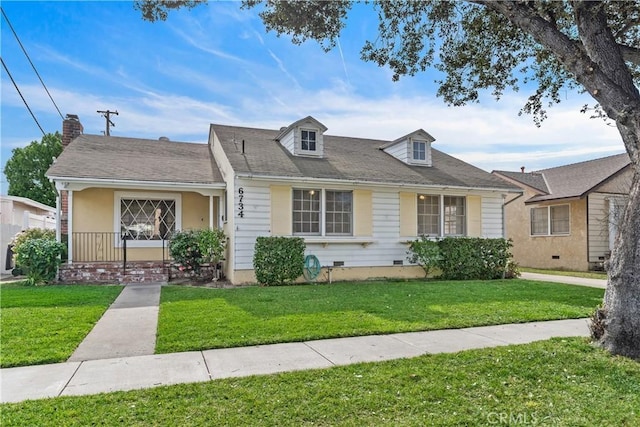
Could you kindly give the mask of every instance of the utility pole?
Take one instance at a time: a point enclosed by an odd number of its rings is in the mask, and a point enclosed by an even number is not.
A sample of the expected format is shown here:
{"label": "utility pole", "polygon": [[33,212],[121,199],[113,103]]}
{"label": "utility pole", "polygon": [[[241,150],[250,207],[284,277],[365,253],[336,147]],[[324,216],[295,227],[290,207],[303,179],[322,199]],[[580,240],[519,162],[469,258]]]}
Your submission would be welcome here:
{"label": "utility pole", "polygon": [[110,126],[114,126],[115,128],[115,124],[111,121],[110,116],[112,114],[118,115],[119,114],[117,110],[115,111],[108,111],[110,110],[102,111],[98,110],[97,113],[100,113],[106,120],[106,127],[105,136],[110,136]]}

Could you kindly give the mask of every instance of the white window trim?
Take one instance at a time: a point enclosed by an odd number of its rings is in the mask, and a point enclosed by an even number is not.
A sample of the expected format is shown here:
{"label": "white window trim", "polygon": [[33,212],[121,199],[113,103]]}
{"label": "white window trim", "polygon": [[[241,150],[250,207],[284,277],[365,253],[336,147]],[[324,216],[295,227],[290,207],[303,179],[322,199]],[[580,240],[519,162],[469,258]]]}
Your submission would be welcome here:
{"label": "white window trim", "polygon": [[[408,163],[412,164],[423,165],[430,165],[430,142],[424,139],[416,138],[409,138],[408,145],[407,149],[408,151],[407,155]],[[419,159],[414,158],[414,152],[413,147],[414,143],[424,144],[425,150],[425,160]]]}
{"label": "white window trim", "polygon": [[[304,154],[315,155],[319,152],[319,130],[310,128],[300,128],[299,133],[300,131],[300,152]],[[315,150],[307,150],[303,149],[302,142],[302,133],[303,131],[312,132],[316,133],[315,134]]]}
{"label": "white window trim", "polygon": [[[353,190],[347,189],[320,188],[302,187],[294,187],[292,190],[292,198],[294,190],[301,190],[306,191],[311,190],[320,191],[320,221],[319,226],[320,234],[298,233],[294,231],[293,220],[293,206],[292,209],[292,235],[297,237],[312,238],[332,238],[341,239],[354,237],[355,233],[355,225],[356,220]],[[350,192],[352,197],[351,204],[351,234],[326,234],[326,191],[335,192]]]}
{"label": "white window trim", "polygon": [[[428,234],[424,236],[433,238],[456,237],[464,237],[468,236],[467,223],[468,218],[467,201],[467,196],[465,195],[437,194],[429,193],[417,193],[416,198],[417,196],[416,203],[420,195],[429,196],[435,196],[439,197],[439,235]],[[444,198],[446,197],[459,197],[463,198],[464,202],[464,216],[465,220],[463,224],[464,229],[462,234],[445,234],[445,213]],[[416,216],[416,226],[417,224],[417,214]]]}
{"label": "white window trim", "polygon": [[[539,206],[531,207],[529,211],[529,233],[530,237],[546,237],[567,236],[571,236],[571,230],[572,226],[571,221],[571,205],[568,203],[564,204],[551,205],[543,206]],[[569,231],[565,233],[551,233],[551,207],[560,207],[562,206],[568,206],[569,210]],[[547,234],[533,234],[531,225],[531,214],[534,209],[544,209],[545,207],[547,210]]]}
{"label": "white window trim", "polygon": [[[125,198],[153,200],[174,200],[176,208],[176,219],[175,231],[180,231],[182,228],[182,208],[181,193],[140,192],[128,192],[114,191],[114,232],[120,233],[120,229],[121,213],[120,209],[121,205],[121,199]],[[145,241],[131,240],[127,240],[127,247],[144,248],[149,248],[162,247],[162,240],[151,240]],[[122,243],[121,239],[116,238],[115,247],[121,247]]]}

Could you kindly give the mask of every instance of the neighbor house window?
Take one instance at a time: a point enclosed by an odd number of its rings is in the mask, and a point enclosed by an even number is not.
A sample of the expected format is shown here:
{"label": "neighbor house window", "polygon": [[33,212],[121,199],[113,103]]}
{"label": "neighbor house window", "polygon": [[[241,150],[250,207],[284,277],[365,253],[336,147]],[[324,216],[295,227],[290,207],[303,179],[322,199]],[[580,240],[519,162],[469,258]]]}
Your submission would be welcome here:
{"label": "neighbor house window", "polygon": [[434,195],[428,195],[420,194],[418,197],[417,203],[418,235],[427,235],[440,236],[440,196]]}
{"label": "neighbor house window", "polygon": [[569,205],[560,205],[558,206],[551,206],[535,208],[531,208],[531,235],[566,235],[570,233],[570,209]]}
{"label": "neighbor house window", "polygon": [[115,231],[119,233],[121,237],[126,237],[128,241],[139,242],[147,242],[151,245],[160,244],[159,240],[170,238],[174,232],[180,229],[181,211],[181,198],[179,194],[144,193],[127,193],[115,192]]}
{"label": "neighbor house window", "polygon": [[426,147],[427,145],[425,141],[413,141],[413,160],[425,161],[426,159]]}
{"label": "neighbor house window", "polygon": [[348,191],[326,191],[326,201],[325,224],[327,235],[352,235],[352,192]]}
{"label": "neighbor house window", "polygon": [[304,151],[316,151],[316,131],[310,130],[306,130],[302,129],[301,132],[301,149]]}
{"label": "neighbor house window", "polygon": [[321,190],[311,189],[297,189],[293,191],[293,230],[294,234],[320,235],[320,204]]}
{"label": "neighbor house window", "polygon": [[297,235],[352,235],[353,214],[352,191],[342,191],[311,189],[293,189],[293,233]]}
{"label": "neighbor house window", "polygon": [[466,214],[465,211],[465,198],[457,196],[444,196],[444,235],[465,235]]}

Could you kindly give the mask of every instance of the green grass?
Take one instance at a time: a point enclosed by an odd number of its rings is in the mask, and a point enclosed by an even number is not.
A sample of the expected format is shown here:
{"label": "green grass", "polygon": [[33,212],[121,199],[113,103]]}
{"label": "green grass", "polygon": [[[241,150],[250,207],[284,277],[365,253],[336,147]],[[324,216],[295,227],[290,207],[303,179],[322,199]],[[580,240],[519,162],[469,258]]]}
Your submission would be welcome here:
{"label": "green grass", "polygon": [[544,274],[577,277],[595,279],[602,279],[606,280],[607,276],[606,272],[583,272],[575,271],[557,270],[539,269],[524,267],[519,267],[520,272],[526,272]]}
{"label": "green grass", "polygon": [[1,425],[6,426],[47,425],[64,426],[111,425],[141,426],[158,425],[194,426],[213,425],[244,426],[451,426],[524,425],[583,426],[640,426],[640,364],[627,359],[614,357],[587,344],[583,338],[550,340],[524,345],[465,351],[454,354],[425,355],[417,358],[270,375],[231,379],[88,396],[59,398],[0,405]]}
{"label": "green grass", "polygon": [[343,283],[328,285],[309,285],[282,287],[255,287],[236,289],[208,289],[171,286],[162,289],[156,352],[161,353],[351,336],[438,329],[570,318],[587,317],[602,300],[604,290],[582,287],[521,280],[501,281],[434,281]]}
{"label": "green grass", "polygon": [[0,364],[2,368],[27,365],[62,362],[69,357],[120,292],[122,288],[118,286],[48,286],[30,287],[13,283],[0,285],[0,331],[1,355]]}

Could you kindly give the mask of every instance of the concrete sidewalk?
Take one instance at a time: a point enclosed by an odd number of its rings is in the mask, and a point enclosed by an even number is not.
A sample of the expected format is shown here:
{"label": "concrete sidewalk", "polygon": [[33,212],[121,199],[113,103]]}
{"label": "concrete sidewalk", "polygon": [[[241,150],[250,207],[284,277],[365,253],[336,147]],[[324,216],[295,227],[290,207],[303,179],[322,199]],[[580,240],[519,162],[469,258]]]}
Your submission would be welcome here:
{"label": "concrete sidewalk", "polygon": [[543,281],[567,284],[599,288],[606,289],[607,281],[606,279],[596,279],[584,278],[569,276],[552,275],[526,272],[522,272],[520,278],[528,280]]}
{"label": "concrete sidewalk", "polygon": [[148,355],[1,369],[1,403],[18,402],[24,400],[139,389],[182,383],[201,382],[223,378],[268,374],[289,371],[323,368],[365,362],[372,362],[411,357],[427,354],[456,352],[462,350],[527,343],[554,337],[589,336],[588,319],[574,319],[458,329],[320,340],[303,342],[155,355]]}

